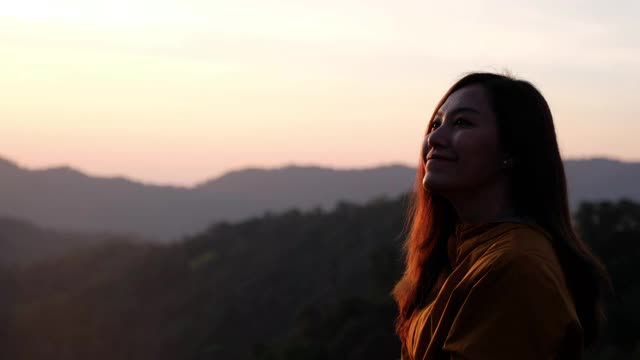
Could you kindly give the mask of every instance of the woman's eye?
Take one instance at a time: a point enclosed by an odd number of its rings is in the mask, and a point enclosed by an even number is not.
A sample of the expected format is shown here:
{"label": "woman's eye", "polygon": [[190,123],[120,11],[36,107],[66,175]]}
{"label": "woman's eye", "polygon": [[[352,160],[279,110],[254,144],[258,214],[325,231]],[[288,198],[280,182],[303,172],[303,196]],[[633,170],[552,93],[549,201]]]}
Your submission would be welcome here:
{"label": "woman's eye", "polygon": [[454,125],[464,125],[462,126],[470,125],[471,123],[465,119],[463,118],[458,118],[454,123]]}

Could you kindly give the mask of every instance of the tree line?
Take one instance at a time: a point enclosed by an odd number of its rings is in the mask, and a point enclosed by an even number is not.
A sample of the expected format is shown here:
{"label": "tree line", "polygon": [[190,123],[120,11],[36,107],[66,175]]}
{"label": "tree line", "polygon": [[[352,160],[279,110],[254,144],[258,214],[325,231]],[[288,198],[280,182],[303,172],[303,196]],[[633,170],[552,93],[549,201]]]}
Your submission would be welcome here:
{"label": "tree line", "polygon": [[[0,359],[239,359],[243,360],[336,359],[395,359],[399,357],[399,343],[393,331],[396,308],[389,292],[402,273],[402,230],[407,202],[407,195],[394,199],[380,198],[363,205],[341,202],[331,211],[318,209],[302,212],[295,209],[276,214],[272,213],[235,223],[219,222],[201,233],[167,245],[132,243],[123,240],[99,244],[23,268],[0,267]],[[621,359],[640,358],[640,285],[635,284],[640,258],[640,204],[625,200],[583,203],[574,214],[576,227],[583,238],[607,266],[616,290],[615,296],[607,300],[609,316],[601,345],[587,353],[587,359]]]}

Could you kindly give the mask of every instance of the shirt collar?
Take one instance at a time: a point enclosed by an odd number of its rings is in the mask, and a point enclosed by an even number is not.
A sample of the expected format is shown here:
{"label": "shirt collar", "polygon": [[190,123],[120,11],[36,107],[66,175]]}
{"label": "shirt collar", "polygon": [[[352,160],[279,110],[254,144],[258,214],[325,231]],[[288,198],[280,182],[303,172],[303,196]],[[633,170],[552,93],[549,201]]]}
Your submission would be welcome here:
{"label": "shirt collar", "polygon": [[507,217],[491,222],[470,224],[460,223],[456,224],[455,229],[448,239],[447,247],[448,251],[448,256],[451,268],[455,268],[459,261],[463,259],[472,249],[483,243],[494,239],[501,234],[516,227],[526,226],[529,225],[541,231],[549,237],[548,233],[538,226],[532,218],[526,217]]}

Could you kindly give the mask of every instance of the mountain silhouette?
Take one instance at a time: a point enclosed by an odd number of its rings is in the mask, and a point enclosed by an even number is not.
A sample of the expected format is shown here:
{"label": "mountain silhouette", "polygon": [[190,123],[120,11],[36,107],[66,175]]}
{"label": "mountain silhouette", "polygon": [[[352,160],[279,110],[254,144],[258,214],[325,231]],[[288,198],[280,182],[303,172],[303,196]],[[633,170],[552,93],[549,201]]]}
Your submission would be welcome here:
{"label": "mountain silhouette", "polygon": [[[68,167],[60,167],[36,170],[26,169],[11,161],[0,158],[0,216],[24,219],[37,225],[53,228],[95,232],[116,232],[151,238],[161,241],[175,240],[203,230],[219,221],[237,221],[269,212],[278,212],[293,208],[304,210],[319,208],[329,210],[341,201],[363,203],[378,197],[395,197],[410,190],[415,178],[415,168],[403,165],[390,165],[366,169],[339,170],[320,167],[292,165],[275,169],[250,168],[231,172],[189,188],[146,184],[119,177],[93,177]],[[584,160],[565,160],[571,206],[575,208],[580,201],[623,198],[640,199],[640,163],[630,163],[601,158]]]}

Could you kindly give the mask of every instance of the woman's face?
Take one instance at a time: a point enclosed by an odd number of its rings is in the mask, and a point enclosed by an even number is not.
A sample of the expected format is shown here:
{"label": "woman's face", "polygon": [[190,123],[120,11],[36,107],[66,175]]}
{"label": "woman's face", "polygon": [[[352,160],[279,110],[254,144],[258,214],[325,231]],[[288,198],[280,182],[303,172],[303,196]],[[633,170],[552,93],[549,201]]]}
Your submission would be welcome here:
{"label": "woman's face", "polygon": [[485,89],[479,85],[471,85],[458,90],[451,94],[443,104],[436,114],[423,144],[423,159],[426,172],[423,182],[424,187],[443,195],[459,192],[466,193],[470,191],[477,190],[498,180],[500,175],[502,162],[505,159],[500,150],[496,118],[490,107],[488,96]]}

